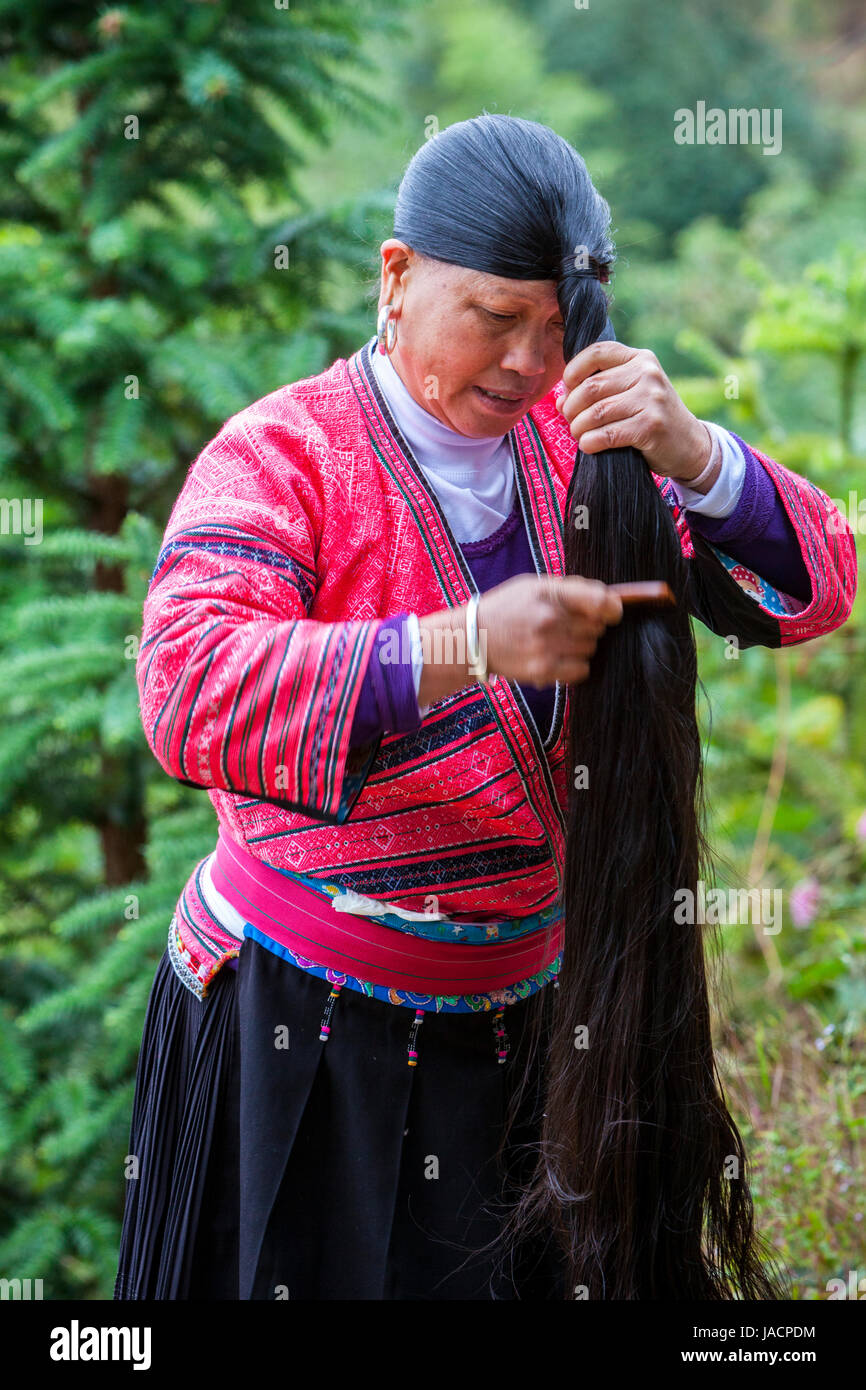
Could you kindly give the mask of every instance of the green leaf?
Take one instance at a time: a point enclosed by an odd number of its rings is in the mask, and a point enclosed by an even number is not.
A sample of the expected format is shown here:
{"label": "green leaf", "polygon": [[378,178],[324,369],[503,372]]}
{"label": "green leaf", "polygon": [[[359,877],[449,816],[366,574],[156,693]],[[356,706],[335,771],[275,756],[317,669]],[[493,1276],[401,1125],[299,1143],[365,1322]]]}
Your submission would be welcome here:
{"label": "green leaf", "polygon": [[243,79],[237,69],[218,53],[206,50],[197,54],[183,70],[183,91],[192,105],[202,107],[240,93],[243,88]]}
{"label": "green leaf", "polygon": [[844,723],[845,711],[844,703],[840,697],[832,694],[821,694],[801,704],[792,712],[789,729],[792,742],[808,748],[828,749],[837,742]]}
{"label": "green leaf", "polygon": [[115,750],[139,744],[143,735],[138,694],[133,665],[129,663],[130,669],[120,674],[105,692],[100,732],[102,740],[107,748]]}

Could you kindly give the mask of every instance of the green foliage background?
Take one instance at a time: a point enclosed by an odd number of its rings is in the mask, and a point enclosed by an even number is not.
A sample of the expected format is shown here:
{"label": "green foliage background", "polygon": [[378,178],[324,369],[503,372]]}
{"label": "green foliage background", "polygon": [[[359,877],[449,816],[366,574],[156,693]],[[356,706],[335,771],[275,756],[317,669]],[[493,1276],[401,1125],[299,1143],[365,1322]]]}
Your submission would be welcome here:
{"label": "green foliage background", "polygon": [[[194,456],[228,416],[255,399],[352,351],[372,332],[378,253],[402,167],[430,131],[488,108],[547,122],[577,145],[611,206],[619,251],[612,318],[620,341],[653,348],[689,405],[839,497],[857,534],[866,527],[866,326],[864,34],[858,6],[737,0],[577,7],[519,0],[394,4],[160,0],[145,9],[0,0],[0,499],[42,501],[42,541],[30,544],[4,524],[0,546],[0,1275],[44,1279],[47,1298],[110,1298],[113,1285],[135,1064],[150,983],[177,896],[193,864],[214,846],[216,820],[207,796],[168,780],[145,747],[133,666],[144,595],[168,514]],[[783,654],[754,648],[735,657],[699,627],[712,840],[719,854],[719,883],[782,889],[785,921],[778,936],[728,924],[717,1027],[720,1058],[752,1158],[761,1225],[791,1267],[798,1299],[824,1297],[828,1279],[866,1268],[863,1192],[866,986],[866,723],[861,602],[843,630]],[[783,153],[768,159],[756,147],[681,148],[672,143],[674,109],[710,105],[782,108]]]}

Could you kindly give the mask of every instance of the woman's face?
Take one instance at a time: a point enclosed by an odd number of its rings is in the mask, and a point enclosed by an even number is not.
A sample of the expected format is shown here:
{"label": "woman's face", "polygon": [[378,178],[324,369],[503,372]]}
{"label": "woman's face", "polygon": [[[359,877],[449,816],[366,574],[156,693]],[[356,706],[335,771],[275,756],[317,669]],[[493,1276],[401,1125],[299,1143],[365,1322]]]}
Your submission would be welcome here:
{"label": "woman's face", "polygon": [[553,280],[513,280],[425,258],[403,242],[392,238],[382,243],[383,268],[379,304],[393,303],[397,333],[391,360],[407,389],[421,406],[451,428],[469,437],[503,435],[558,382],[565,365],[562,348],[564,327]]}

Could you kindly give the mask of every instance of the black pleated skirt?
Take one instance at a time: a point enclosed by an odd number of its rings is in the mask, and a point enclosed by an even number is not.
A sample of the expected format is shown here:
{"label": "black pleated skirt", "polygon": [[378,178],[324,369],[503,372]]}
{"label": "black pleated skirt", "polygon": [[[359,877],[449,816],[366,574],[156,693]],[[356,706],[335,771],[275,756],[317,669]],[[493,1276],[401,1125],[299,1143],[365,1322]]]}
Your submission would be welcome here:
{"label": "black pleated skirt", "polygon": [[201,1001],[176,977],[167,952],[157,966],[145,1020],[136,1080],[115,1299],[223,1300],[564,1299],[563,1264],[551,1241],[536,1238],[508,1251],[498,1239],[518,1185],[530,1171],[532,1143],[537,1140],[544,1047],[538,1049],[506,1144],[498,1155],[507,1108],[529,1052],[530,1009],[549,1014],[552,986],[504,1010],[509,1056],[499,1064],[491,1014],[425,1014],[417,1039],[418,1065],[408,1066],[409,1034],[415,1011],[344,988],[335,1002],[326,1044],[318,1036],[331,985],[245,938],[235,969],[223,968]]}

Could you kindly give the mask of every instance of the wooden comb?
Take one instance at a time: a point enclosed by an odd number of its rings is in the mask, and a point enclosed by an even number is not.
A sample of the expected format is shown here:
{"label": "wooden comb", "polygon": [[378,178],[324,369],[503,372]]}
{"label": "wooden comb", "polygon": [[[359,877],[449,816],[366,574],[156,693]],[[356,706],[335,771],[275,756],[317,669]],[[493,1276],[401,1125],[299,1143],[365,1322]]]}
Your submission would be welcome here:
{"label": "wooden comb", "polygon": [[624,607],[642,604],[654,606],[676,606],[676,599],[669,585],[663,581],[637,581],[612,584],[607,587],[619,595]]}

